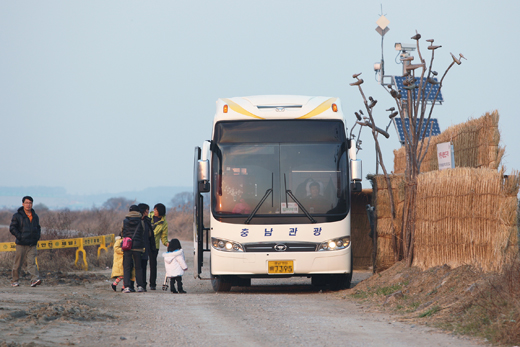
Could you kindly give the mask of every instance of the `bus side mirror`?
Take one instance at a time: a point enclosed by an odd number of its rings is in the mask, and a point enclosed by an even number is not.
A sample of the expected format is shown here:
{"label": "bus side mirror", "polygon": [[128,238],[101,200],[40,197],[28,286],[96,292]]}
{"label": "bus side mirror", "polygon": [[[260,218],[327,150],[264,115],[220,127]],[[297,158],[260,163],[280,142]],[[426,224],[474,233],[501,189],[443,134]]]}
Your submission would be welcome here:
{"label": "bus side mirror", "polygon": [[351,191],[354,192],[361,192],[362,190],[362,186],[361,182],[362,178],[362,161],[358,159],[354,159],[350,161],[351,167]]}
{"label": "bus side mirror", "polygon": [[209,160],[198,160],[197,165],[197,175],[198,189],[200,193],[210,192],[209,171]]}
{"label": "bus side mirror", "polygon": [[351,182],[351,192],[362,192],[362,186],[361,182],[357,181],[359,182]]}

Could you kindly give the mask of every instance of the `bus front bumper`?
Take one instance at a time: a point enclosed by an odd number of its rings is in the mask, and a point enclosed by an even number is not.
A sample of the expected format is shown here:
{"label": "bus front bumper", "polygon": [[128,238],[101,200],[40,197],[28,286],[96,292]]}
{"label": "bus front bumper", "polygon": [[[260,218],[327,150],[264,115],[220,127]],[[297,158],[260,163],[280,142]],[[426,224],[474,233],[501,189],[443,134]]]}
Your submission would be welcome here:
{"label": "bus front bumper", "polygon": [[[333,274],[350,273],[352,268],[351,263],[351,246],[345,249],[332,251],[300,252],[273,252],[269,253],[227,252],[211,249],[211,271],[212,275],[225,275],[268,276],[301,276],[317,274]],[[292,272],[272,273],[272,265],[279,262],[286,264],[292,262]]]}

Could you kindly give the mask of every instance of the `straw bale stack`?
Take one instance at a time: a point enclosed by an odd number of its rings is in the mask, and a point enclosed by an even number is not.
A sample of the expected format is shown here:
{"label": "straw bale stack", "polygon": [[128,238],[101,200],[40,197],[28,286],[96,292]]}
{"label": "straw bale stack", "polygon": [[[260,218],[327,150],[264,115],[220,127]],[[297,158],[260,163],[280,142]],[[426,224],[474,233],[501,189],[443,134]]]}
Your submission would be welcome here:
{"label": "straw bale stack", "polygon": [[351,211],[351,239],[353,247],[353,266],[357,269],[366,269],[372,266],[372,257],[373,243],[372,238],[369,237],[370,229],[370,224],[368,218],[366,207],[367,205],[371,204],[372,194],[372,189],[363,189],[363,191],[359,193],[353,193],[351,201],[352,206]]}
{"label": "straw bale stack", "polygon": [[[437,143],[451,142],[454,146],[455,167],[462,167],[487,168],[498,169],[505,150],[503,147],[499,146],[500,138],[500,133],[498,129],[499,115],[497,111],[486,114],[478,119],[470,120],[464,123],[452,126],[447,129],[437,136],[432,137],[429,146],[428,151],[421,166],[421,172],[425,172],[438,170],[437,149]],[[405,147],[399,149],[394,151],[394,173],[404,173],[406,166],[406,158]]]}
{"label": "straw bale stack", "polygon": [[418,179],[417,194],[414,265],[424,269],[445,264],[455,267],[467,264],[474,265],[485,271],[501,271],[503,264],[518,254],[517,237],[517,196],[519,188],[519,174],[515,173],[504,179],[503,170],[464,168],[457,168],[450,170],[435,171],[420,174]]}
{"label": "straw bale stack", "polygon": [[401,237],[402,219],[404,200],[404,175],[391,175],[390,177],[396,211],[396,217],[394,222],[392,221],[389,190],[387,182],[383,175],[379,175],[371,177],[376,195],[373,199],[376,210],[377,240],[377,246],[376,257],[374,267],[375,271],[382,271],[390,267],[395,263],[394,248],[394,239],[392,233],[392,222],[394,225],[394,229],[397,235],[398,241]]}

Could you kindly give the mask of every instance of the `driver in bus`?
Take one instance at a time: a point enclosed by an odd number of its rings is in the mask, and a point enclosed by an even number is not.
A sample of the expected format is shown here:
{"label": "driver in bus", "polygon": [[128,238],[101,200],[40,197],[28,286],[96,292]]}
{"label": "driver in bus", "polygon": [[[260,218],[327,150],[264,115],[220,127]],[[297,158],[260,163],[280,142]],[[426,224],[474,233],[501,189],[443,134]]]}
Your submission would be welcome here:
{"label": "driver in bus", "polygon": [[326,212],[329,208],[326,199],[320,193],[320,184],[316,181],[310,182],[309,189],[310,195],[307,196],[305,200],[305,206],[309,208],[310,213],[318,212],[318,213],[322,212]]}

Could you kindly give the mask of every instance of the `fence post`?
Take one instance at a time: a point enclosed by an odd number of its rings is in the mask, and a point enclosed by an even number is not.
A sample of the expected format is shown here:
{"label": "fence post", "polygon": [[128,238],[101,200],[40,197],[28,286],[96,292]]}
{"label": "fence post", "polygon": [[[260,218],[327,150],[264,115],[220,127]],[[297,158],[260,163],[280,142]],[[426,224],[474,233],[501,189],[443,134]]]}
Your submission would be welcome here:
{"label": "fence post", "polygon": [[79,258],[79,253],[82,252],[83,256],[83,260],[84,264],[83,267],[85,271],[88,271],[88,265],[86,255],[86,253],[83,247],[83,238],[79,238],[78,241],[79,244],[77,249],[76,252],[75,266],[77,266],[77,265]]}
{"label": "fence post", "polygon": [[102,249],[105,250],[106,253],[107,251],[105,237],[106,236],[102,236],[102,242],[98,248],[97,253],[97,257],[99,260],[100,254],[100,253]]}

